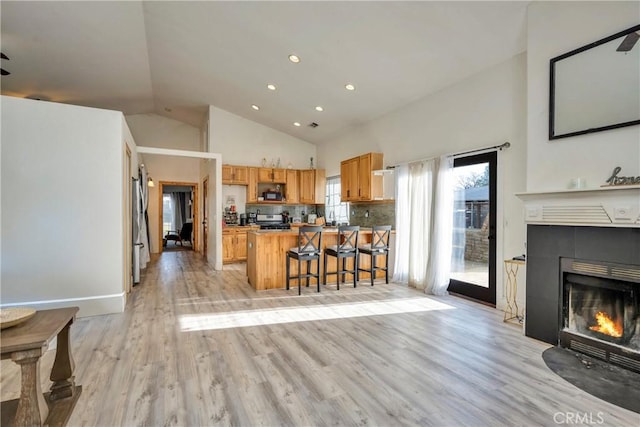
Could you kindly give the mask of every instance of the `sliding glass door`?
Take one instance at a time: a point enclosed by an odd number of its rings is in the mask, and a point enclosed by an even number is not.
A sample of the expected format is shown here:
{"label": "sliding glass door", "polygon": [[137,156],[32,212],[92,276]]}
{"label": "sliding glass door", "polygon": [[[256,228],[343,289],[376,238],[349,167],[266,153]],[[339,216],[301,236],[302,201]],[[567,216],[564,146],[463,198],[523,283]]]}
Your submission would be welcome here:
{"label": "sliding glass door", "polygon": [[454,182],[455,188],[454,199],[453,242],[452,261],[449,291],[494,305],[496,301],[496,183],[497,152],[492,152],[454,159]]}

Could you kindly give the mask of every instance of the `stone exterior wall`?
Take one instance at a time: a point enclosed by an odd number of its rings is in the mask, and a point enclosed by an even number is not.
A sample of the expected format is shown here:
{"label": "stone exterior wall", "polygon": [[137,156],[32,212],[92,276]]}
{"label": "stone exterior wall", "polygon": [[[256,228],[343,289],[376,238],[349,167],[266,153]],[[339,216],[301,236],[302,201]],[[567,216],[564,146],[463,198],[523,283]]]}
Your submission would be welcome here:
{"label": "stone exterior wall", "polygon": [[465,230],[465,254],[464,259],[466,260],[480,262],[488,262],[489,256],[489,247],[488,243],[489,227],[489,216],[487,215],[480,229],[474,229],[470,228]]}
{"label": "stone exterior wall", "polygon": [[478,229],[466,229],[465,254],[464,259],[469,261],[484,262],[488,262],[489,248],[487,237],[488,235],[488,230]]}

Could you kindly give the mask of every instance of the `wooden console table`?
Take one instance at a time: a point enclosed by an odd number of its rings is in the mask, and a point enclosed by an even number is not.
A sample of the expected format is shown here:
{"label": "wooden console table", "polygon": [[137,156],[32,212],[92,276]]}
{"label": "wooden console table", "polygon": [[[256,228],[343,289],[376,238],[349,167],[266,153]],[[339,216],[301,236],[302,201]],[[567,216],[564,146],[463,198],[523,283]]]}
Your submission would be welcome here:
{"label": "wooden console table", "polygon": [[[79,307],[65,308],[39,311],[30,319],[16,326],[8,328],[0,332],[1,359],[13,359],[21,368],[21,398],[10,401],[2,402],[2,425],[25,426],[62,426],[66,424],[81,392],[81,386],[75,386],[73,372],[75,367],[71,352],[69,331]],[[55,358],[50,377],[53,383],[49,393],[42,395],[39,371],[40,359],[50,342],[57,335],[57,346]]]}

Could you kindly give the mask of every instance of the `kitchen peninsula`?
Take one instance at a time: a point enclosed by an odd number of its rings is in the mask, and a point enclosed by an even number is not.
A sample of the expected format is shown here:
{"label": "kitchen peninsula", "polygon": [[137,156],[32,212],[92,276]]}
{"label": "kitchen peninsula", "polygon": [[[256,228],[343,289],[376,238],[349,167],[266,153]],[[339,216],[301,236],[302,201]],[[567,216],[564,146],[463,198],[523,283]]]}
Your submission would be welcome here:
{"label": "kitchen peninsula", "polygon": [[[249,282],[255,290],[286,288],[286,252],[291,248],[297,246],[298,230],[255,230],[248,232],[247,241],[247,273]],[[322,251],[328,246],[337,244],[338,232],[337,227],[325,227],[322,236]],[[359,235],[359,245],[371,242],[371,228],[361,228]],[[390,260],[389,265],[390,275],[393,265],[393,244],[394,232],[392,232],[390,247]],[[370,266],[370,257],[360,256],[360,267],[366,268]],[[328,264],[328,273],[337,271],[335,258],[330,258]],[[291,275],[297,274],[297,262],[291,262]],[[371,278],[368,272],[360,272],[360,280]],[[377,265],[383,265],[385,256],[379,256],[376,261]],[[347,287],[354,277],[350,274],[346,274]],[[384,271],[378,271],[375,278],[384,278]],[[329,284],[335,283],[336,275],[328,277]],[[348,258],[347,263],[351,268],[353,260]],[[323,266],[321,261],[320,270],[321,277],[323,273]],[[297,286],[297,281],[293,280],[292,286]],[[316,280],[312,278],[310,283],[315,284]],[[311,267],[315,269],[315,264]]]}

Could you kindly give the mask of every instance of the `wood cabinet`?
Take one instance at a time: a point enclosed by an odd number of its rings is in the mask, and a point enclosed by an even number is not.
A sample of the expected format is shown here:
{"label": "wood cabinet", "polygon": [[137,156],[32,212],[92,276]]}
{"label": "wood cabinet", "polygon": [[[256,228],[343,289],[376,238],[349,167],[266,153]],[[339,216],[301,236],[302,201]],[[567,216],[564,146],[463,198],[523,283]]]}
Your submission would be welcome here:
{"label": "wood cabinet", "polygon": [[359,158],[357,157],[352,159],[346,160],[341,162],[341,200],[343,202],[356,200],[358,195],[358,172]]}
{"label": "wood cabinet", "polygon": [[326,180],[325,171],[320,169],[310,169],[308,170],[300,170],[300,183],[299,188],[300,192],[299,197],[300,203],[307,204],[325,204],[326,188]]}
{"label": "wood cabinet", "polygon": [[299,193],[299,171],[292,169],[287,169],[286,172],[285,198],[287,203],[291,204],[295,204],[300,202]]}
{"label": "wood cabinet", "polygon": [[223,248],[222,257],[225,264],[244,261],[247,259],[247,236],[248,228],[228,228],[223,230],[222,237],[222,244]]}
{"label": "wood cabinet", "polygon": [[[272,168],[246,167],[247,171],[247,186],[246,203],[285,204],[324,204],[326,193],[326,179],[325,170],[321,169],[313,169],[305,170]],[[280,202],[268,201],[258,201],[259,191],[262,191],[259,184],[269,184],[267,183],[279,184],[283,184],[283,193],[284,201]]]}
{"label": "wood cabinet", "polygon": [[248,167],[244,166],[222,165],[222,183],[230,185],[248,185]]}
{"label": "wood cabinet", "polygon": [[248,167],[248,181],[246,199],[246,203],[257,203],[258,191],[258,168],[254,167]]}
{"label": "wood cabinet", "polygon": [[286,184],[286,169],[278,168],[258,168],[258,183],[273,183]]}
{"label": "wood cabinet", "polygon": [[383,168],[383,153],[368,153],[363,155],[350,159],[341,162],[341,201],[364,201],[379,200],[383,198],[383,183],[382,176],[374,176],[372,172]]}

